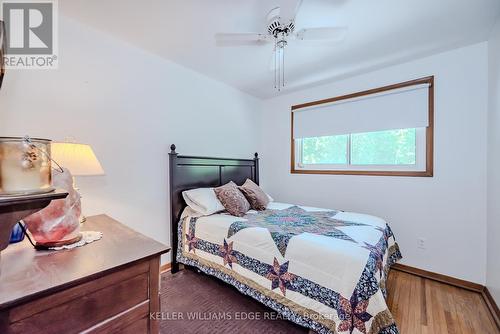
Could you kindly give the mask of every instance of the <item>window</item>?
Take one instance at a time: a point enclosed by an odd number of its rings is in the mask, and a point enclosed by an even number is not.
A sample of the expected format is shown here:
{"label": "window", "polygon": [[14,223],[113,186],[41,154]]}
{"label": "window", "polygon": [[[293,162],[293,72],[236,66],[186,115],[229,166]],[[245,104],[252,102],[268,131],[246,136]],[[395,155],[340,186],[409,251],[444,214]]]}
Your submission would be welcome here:
{"label": "window", "polygon": [[432,176],[433,104],[433,77],[413,81],[340,97],[292,107],[292,173],[345,174],[411,176]]}
{"label": "window", "polygon": [[403,129],[351,134],[347,135],[328,136],[299,139],[297,145],[298,167],[303,169],[320,170],[336,169],[341,170],[366,170],[383,169],[389,171],[409,171],[425,169],[424,159],[417,159],[418,151],[421,146],[425,147],[425,128]]}

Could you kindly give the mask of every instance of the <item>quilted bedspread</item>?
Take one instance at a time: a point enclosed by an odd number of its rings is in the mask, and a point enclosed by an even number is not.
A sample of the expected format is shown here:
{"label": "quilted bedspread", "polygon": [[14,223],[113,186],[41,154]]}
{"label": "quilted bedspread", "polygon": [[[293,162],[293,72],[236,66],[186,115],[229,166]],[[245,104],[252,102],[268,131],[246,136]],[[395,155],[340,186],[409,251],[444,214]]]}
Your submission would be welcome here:
{"label": "quilted bedspread", "polygon": [[245,217],[240,218],[224,214],[197,217],[186,211],[179,226],[179,250],[177,257],[179,262],[196,267],[208,274],[215,276],[278,312],[285,318],[321,333],[369,333],[378,334],[399,333],[385,300],[386,294],[386,280],[390,266],[401,259],[401,254],[390,227],[383,219],[364,214],[305,207],[272,202],[265,211],[249,211]]}

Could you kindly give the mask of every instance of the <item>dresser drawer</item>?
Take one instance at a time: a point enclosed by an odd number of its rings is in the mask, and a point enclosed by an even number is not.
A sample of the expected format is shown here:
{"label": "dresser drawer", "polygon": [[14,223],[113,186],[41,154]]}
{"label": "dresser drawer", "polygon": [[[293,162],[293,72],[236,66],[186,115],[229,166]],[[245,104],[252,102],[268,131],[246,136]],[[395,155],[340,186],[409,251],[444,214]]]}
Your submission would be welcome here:
{"label": "dresser drawer", "polygon": [[147,305],[149,298],[149,262],[143,262],[122,270],[54,294],[11,309],[9,313],[9,332],[13,334],[22,333],[73,333],[80,332],[93,327],[114,316],[124,313],[131,309],[140,310],[145,314],[140,320],[146,319],[150,309],[138,308],[138,304]]}
{"label": "dresser drawer", "polygon": [[149,302],[146,301],[125,312],[103,322],[83,332],[82,334],[102,334],[117,333],[124,334],[128,333],[132,334],[149,333]]}

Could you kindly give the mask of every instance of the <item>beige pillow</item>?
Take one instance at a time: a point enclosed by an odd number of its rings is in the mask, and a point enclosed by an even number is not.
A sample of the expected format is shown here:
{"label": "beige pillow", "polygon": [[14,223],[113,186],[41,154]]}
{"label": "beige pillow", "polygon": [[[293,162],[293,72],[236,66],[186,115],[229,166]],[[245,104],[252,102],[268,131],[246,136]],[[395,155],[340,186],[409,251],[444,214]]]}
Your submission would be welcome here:
{"label": "beige pillow", "polygon": [[242,186],[238,187],[245,196],[249,203],[252,209],[261,211],[266,209],[267,206],[270,201],[268,195],[255,183],[248,178]]}
{"label": "beige pillow", "polygon": [[249,203],[243,194],[235,183],[232,181],[220,187],[214,189],[215,194],[225,208],[231,215],[241,217],[245,215],[250,208],[250,204]]}

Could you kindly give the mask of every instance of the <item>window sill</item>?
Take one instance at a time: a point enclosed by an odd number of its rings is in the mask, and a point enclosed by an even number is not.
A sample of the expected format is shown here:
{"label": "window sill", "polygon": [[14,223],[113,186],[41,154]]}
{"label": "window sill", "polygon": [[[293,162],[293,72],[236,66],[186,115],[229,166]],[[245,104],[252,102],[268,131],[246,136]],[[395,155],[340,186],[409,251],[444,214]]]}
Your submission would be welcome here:
{"label": "window sill", "polygon": [[427,171],[385,171],[347,170],[319,170],[297,169],[292,167],[291,172],[293,174],[309,174],[332,175],[354,175],[377,176],[387,176],[410,177],[433,177],[433,170]]}

